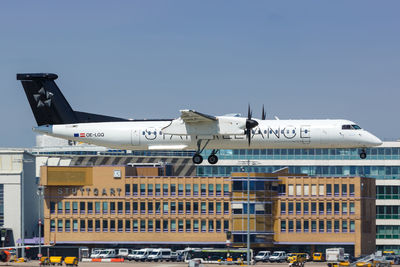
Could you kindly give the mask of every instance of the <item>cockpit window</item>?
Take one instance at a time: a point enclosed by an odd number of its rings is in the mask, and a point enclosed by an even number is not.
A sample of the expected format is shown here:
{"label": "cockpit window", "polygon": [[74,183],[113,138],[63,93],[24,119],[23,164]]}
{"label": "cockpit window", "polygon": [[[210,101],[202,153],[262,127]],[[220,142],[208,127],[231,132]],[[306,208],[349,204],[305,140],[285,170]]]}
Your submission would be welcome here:
{"label": "cockpit window", "polygon": [[360,126],[356,125],[342,125],[342,130],[360,130],[361,128]]}

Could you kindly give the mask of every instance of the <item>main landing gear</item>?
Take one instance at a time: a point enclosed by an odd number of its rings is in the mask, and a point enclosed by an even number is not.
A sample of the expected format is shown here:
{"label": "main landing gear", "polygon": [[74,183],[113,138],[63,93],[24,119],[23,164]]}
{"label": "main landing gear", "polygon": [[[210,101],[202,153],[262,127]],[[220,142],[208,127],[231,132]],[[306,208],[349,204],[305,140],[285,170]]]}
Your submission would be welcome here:
{"label": "main landing gear", "polygon": [[[201,141],[203,140],[199,140],[197,144],[198,148],[196,152],[193,156],[192,160],[194,164],[201,164],[203,161],[203,157],[200,155],[205,148],[209,142],[211,140],[207,140],[207,141],[203,147],[201,149]],[[218,158],[216,155],[216,153],[220,150],[216,150],[214,149],[208,158],[208,162],[211,164],[215,164],[218,162]]]}
{"label": "main landing gear", "polygon": [[367,156],[367,154],[365,149],[361,149],[360,156],[361,159],[365,159]]}

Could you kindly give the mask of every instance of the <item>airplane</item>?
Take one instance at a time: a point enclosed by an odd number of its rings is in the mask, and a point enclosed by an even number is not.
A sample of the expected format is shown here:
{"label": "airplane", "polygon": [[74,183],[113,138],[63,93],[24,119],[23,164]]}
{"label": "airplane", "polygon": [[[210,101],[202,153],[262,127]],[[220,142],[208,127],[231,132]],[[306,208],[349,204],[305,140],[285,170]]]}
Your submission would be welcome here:
{"label": "airplane", "polygon": [[367,157],[366,148],[382,145],[382,141],[350,120],[278,120],[267,120],[263,107],[262,119],[253,119],[249,104],[247,117],[242,117],[238,114],[231,114],[220,116],[209,115],[192,110],[180,110],[181,116],[175,119],[141,120],[132,120],[77,111],[73,110],[54,81],[59,77],[51,73],[26,73],[15,75],[21,82],[38,125],[32,129],[36,132],[69,140],[117,149],[138,150],[194,150],[193,163],[198,164],[203,162],[202,151],[207,148],[213,151],[208,157],[208,164],[215,164],[219,161],[216,153],[221,149],[258,149],[281,148],[360,148],[359,153],[361,160]]}

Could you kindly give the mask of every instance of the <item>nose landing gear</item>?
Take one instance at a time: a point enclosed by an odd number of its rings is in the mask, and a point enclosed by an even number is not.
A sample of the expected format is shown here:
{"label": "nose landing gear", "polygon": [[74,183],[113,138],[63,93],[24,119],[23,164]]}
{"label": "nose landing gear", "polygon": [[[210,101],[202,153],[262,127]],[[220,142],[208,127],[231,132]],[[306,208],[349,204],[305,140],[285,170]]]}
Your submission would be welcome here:
{"label": "nose landing gear", "polygon": [[362,149],[360,153],[360,157],[361,159],[365,159],[367,156],[366,150],[364,149]]}

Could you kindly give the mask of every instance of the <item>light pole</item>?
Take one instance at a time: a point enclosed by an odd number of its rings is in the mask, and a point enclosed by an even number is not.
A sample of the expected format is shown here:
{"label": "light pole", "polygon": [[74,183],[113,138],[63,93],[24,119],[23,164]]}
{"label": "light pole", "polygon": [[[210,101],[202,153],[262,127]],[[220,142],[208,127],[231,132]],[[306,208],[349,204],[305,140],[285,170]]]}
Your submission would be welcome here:
{"label": "light pole", "polygon": [[23,164],[24,162],[22,159],[22,163],[21,182],[21,246],[22,244],[21,251],[21,257],[24,258],[25,258],[25,247],[24,249],[25,243],[24,241],[25,237],[25,213],[24,206],[25,208],[24,197],[25,194],[24,189],[24,179],[25,181],[24,172],[24,168]]}
{"label": "light pole", "polygon": [[250,160],[247,160],[247,264],[249,267],[250,263]]}
{"label": "light pole", "polygon": [[44,187],[40,185],[37,190],[38,198],[38,216],[39,214],[38,221],[38,225],[39,229],[38,233],[39,237],[39,248],[38,255],[39,261],[42,256],[41,249],[42,238],[41,237],[41,227],[42,223],[41,216],[41,205],[44,188]]}

